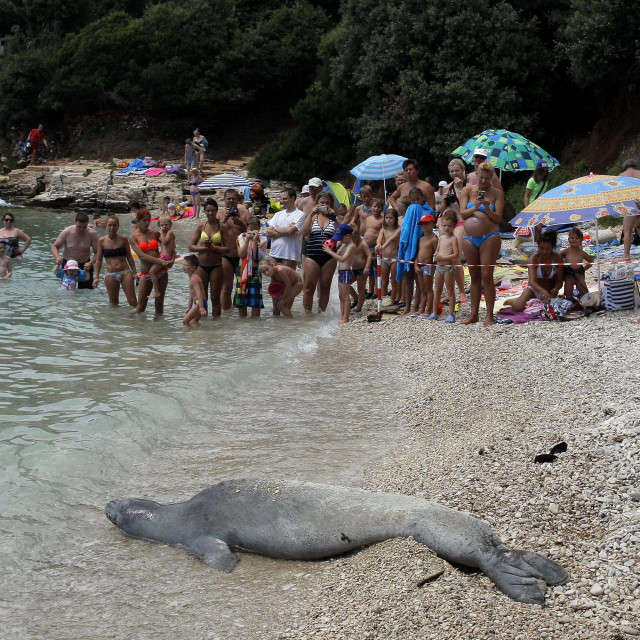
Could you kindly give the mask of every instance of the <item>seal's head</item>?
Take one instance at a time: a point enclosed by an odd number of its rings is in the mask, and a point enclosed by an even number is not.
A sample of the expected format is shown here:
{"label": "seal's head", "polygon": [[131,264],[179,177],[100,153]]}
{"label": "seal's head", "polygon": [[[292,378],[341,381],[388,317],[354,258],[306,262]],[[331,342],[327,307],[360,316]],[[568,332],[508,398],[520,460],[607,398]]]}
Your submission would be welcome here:
{"label": "seal's head", "polygon": [[105,513],[108,519],[119,528],[129,535],[149,538],[153,536],[153,532],[158,519],[158,509],[163,506],[158,503],[147,500],[131,498],[122,500],[115,500],[108,503],[105,508]]}

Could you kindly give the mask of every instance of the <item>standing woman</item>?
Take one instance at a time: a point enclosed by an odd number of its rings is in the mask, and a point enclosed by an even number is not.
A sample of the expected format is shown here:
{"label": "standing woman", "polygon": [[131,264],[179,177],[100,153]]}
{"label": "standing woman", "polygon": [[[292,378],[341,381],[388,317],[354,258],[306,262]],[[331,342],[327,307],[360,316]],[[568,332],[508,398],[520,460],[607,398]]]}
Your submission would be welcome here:
{"label": "standing woman", "polygon": [[495,287],[493,278],[494,266],[500,251],[501,241],[499,228],[504,206],[504,192],[491,185],[495,173],[493,167],[488,161],[477,166],[476,173],[478,184],[468,185],[463,189],[459,199],[461,215],[464,221],[463,249],[469,268],[471,279],[471,315],[464,323],[469,324],[478,322],[480,300],[483,288],[487,308],[484,326],[494,324]]}
{"label": "standing woman", "polygon": [[150,230],[151,215],[149,211],[143,208],[136,213],[137,230],[130,235],[129,242],[132,249],[137,255],[140,262],[140,268],[138,294],[138,303],[135,311],[140,313],[145,311],[152,288],[152,283],[149,271],[153,264],[160,264],[164,268],[156,274],[159,280],[159,290],[162,296],[154,298],[156,314],[161,315],[164,309],[164,296],[168,283],[168,268],[174,263],[159,258],[159,232]]}
{"label": "standing woman", "polygon": [[194,216],[196,219],[200,217],[201,197],[199,186],[203,179],[199,169],[195,167],[190,170],[188,185],[193,204],[194,212]]}
{"label": "standing woman", "polygon": [[456,267],[455,278],[459,293],[459,300],[462,304],[468,301],[465,290],[465,283],[464,270],[462,267],[463,250],[464,222],[460,212],[460,196],[466,184],[466,167],[463,161],[459,158],[453,158],[448,165],[448,170],[452,181],[447,185],[443,193],[440,209],[441,215],[446,209],[450,209],[456,212],[457,218],[456,226],[454,229],[454,234],[457,240],[460,251],[460,255],[453,263]]}
{"label": "standing woman", "polygon": [[328,303],[333,276],[338,262],[323,250],[323,243],[334,235],[336,215],[332,207],[333,201],[333,195],[327,192],[320,192],[316,197],[314,207],[306,218],[301,230],[302,235],[307,238],[306,251],[304,261],[304,281],[303,306],[308,315],[312,312],[314,292],[319,281],[319,311],[324,312]]}
{"label": "standing woman", "polygon": [[[30,245],[32,240],[25,232],[13,226],[14,220],[14,216],[12,212],[8,212],[3,215],[3,227],[0,231],[0,243],[6,244],[6,250],[5,255],[12,258],[22,255]],[[24,241],[23,245],[20,249],[19,244],[20,239]]]}
{"label": "standing woman", "polygon": [[226,231],[217,219],[218,207],[217,202],[212,198],[208,198],[205,202],[205,211],[206,221],[196,227],[190,243],[190,250],[198,255],[199,266],[196,272],[203,282],[206,300],[210,288],[210,294],[207,299],[211,301],[211,317],[218,318],[221,314],[221,293],[223,280],[222,257],[228,250]]}
{"label": "standing woman", "polygon": [[548,168],[548,163],[545,161],[539,161],[536,166],[536,168],[527,183],[524,198],[524,206],[526,207],[544,193],[545,193],[548,187],[548,177],[549,173]]}
{"label": "standing woman", "polygon": [[135,263],[131,253],[129,242],[126,236],[118,234],[119,226],[119,218],[114,214],[108,214],[106,221],[107,235],[99,239],[93,287],[95,290],[98,286],[103,257],[106,261],[105,285],[108,293],[110,303],[116,306],[119,304],[119,294],[121,286],[130,306],[137,307],[137,301],[135,291],[134,275],[136,271]]}
{"label": "standing woman", "polygon": [[199,154],[199,167],[202,169],[204,166],[204,161],[205,153],[208,148],[208,142],[206,138],[200,133],[199,129],[195,129],[193,133],[193,141],[200,147]]}

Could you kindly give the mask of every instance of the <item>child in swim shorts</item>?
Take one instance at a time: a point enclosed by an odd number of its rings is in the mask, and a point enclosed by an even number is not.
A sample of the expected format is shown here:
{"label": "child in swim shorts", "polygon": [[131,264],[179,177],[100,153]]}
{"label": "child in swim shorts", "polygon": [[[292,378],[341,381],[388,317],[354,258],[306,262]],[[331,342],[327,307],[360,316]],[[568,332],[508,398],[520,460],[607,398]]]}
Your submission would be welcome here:
{"label": "child in swim shorts", "polygon": [[324,251],[334,258],[341,264],[338,273],[338,287],[341,310],[341,316],[338,324],[345,324],[349,322],[349,316],[351,308],[351,299],[350,297],[351,285],[354,279],[352,265],[355,252],[355,247],[352,240],[353,228],[347,224],[342,224],[337,227],[336,233],[329,239],[335,243],[341,242],[339,248],[334,252],[328,240],[323,246]]}
{"label": "child in swim shorts", "polygon": [[457,221],[457,213],[449,208],[442,215],[442,221],[440,234],[436,251],[434,255],[436,262],[435,287],[433,309],[429,319],[438,320],[437,311],[439,307],[442,291],[445,284],[448,292],[450,313],[446,318],[444,322],[451,323],[455,322],[455,267],[454,262],[458,259],[460,254],[457,239],[453,232]]}

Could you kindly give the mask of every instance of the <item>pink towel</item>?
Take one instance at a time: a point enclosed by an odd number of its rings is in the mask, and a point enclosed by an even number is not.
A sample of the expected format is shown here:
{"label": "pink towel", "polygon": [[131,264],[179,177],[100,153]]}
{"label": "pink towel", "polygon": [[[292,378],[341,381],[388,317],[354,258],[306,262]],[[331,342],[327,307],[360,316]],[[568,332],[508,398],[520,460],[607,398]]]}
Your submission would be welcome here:
{"label": "pink towel", "polygon": [[151,168],[144,172],[145,175],[148,175],[154,177],[166,172],[166,169],[162,168]]}

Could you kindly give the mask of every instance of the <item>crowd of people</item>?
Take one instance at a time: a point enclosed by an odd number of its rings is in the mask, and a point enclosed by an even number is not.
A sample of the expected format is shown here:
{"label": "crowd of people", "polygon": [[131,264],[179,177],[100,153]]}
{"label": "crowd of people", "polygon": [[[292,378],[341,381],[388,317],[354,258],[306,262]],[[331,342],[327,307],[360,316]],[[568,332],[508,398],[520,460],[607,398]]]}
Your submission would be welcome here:
{"label": "crowd of people", "polygon": [[[467,264],[470,277],[470,312],[465,324],[478,322],[482,294],[486,303],[485,326],[494,323],[494,268],[501,248],[500,224],[504,206],[504,192],[484,149],[477,149],[473,156],[474,170],[468,174],[465,162],[455,157],[448,165],[450,181],[441,181],[436,188],[421,178],[416,160],[406,160],[388,199],[377,198],[371,186],[363,185],[359,193],[360,202],[349,207],[339,203],[316,176],[298,194],[291,188],[281,190],[278,210],[269,220],[259,203],[268,201],[261,186],[253,187],[251,202],[243,203],[236,189],[226,189],[222,208],[213,197],[203,201],[204,221],[198,220],[187,248],[181,246],[183,269],[189,277],[189,301],[183,322],[193,325],[208,314],[215,318],[235,307],[239,317],[259,317],[263,307],[263,274],[271,280],[267,292],[273,299],[273,314],[292,318],[292,304],[301,293],[303,312],[313,314],[316,299],[318,312],[326,311],[337,268],[341,324],[349,321],[351,310],[360,311],[367,299],[377,298],[375,274],[378,254],[382,261],[382,292],[401,313],[422,315],[436,321],[448,301],[445,323],[455,322],[458,304],[467,302],[463,263]],[[129,305],[141,314],[152,299],[157,313],[163,312],[170,271],[179,255],[168,206],[161,213],[157,229],[151,227],[151,214],[141,203],[131,202],[134,216],[130,235],[120,234],[120,219],[112,213],[105,220],[106,235],[99,238],[85,213],[77,213],[75,223],[62,231],[51,248],[63,289],[99,287],[102,272],[110,303],[117,305],[121,289]],[[533,297],[544,300],[557,296],[563,287],[565,296],[587,293],[584,271],[589,268],[589,256],[582,250],[580,229],[570,232],[570,247],[561,253],[556,251],[556,234],[548,230],[538,237],[538,250],[530,260],[528,286],[521,296],[506,302],[518,311]],[[32,240],[14,225],[13,213],[5,213],[0,238],[0,278],[11,276],[10,259],[25,252]],[[548,178],[546,163],[540,163],[527,185],[525,200],[531,201],[546,191]],[[195,205],[200,208],[199,182],[203,179],[197,166],[190,166],[188,185]]]}

